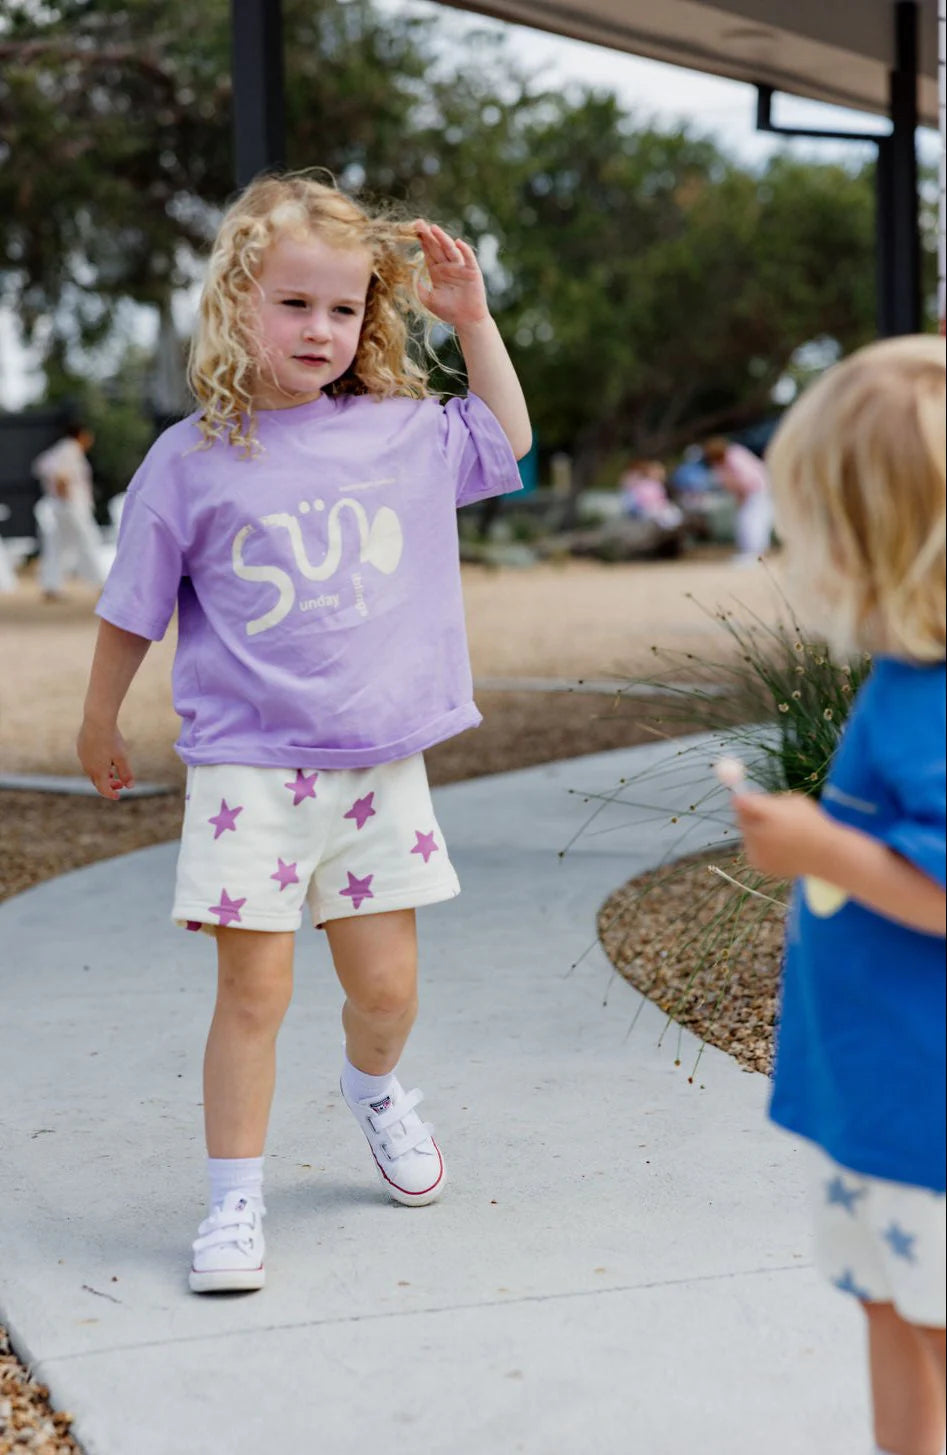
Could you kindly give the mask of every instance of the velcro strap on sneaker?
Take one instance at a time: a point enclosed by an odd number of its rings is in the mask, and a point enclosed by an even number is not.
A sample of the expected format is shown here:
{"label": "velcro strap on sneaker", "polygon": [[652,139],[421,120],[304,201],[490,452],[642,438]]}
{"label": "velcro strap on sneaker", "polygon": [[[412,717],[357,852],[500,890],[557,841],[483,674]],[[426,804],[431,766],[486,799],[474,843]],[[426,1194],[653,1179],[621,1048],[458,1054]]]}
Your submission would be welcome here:
{"label": "velcro strap on sneaker", "polygon": [[417,1121],[416,1126],[412,1126],[400,1134],[396,1129],[392,1129],[387,1138],[381,1141],[381,1145],[390,1161],[394,1161],[399,1157],[417,1148],[433,1134],[433,1125]]}
{"label": "velcro strap on sneaker", "polygon": [[379,1115],[373,1114],[369,1119],[374,1130],[381,1133],[401,1122],[414,1110],[423,1099],[423,1093],[417,1088],[405,1094],[385,1111]]}
{"label": "velcro strap on sneaker", "polygon": [[239,1213],[228,1213],[225,1221],[218,1217],[208,1219],[201,1223],[198,1236],[192,1245],[195,1251],[225,1244],[240,1243],[245,1240],[247,1234],[252,1234],[257,1226],[257,1218],[253,1211],[247,1209]]}
{"label": "velcro strap on sneaker", "polygon": [[393,1163],[406,1152],[413,1152],[422,1142],[426,1142],[433,1131],[433,1127],[430,1122],[420,1122],[401,1137],[394,1132],[394,1138],[387,1136],[381,1145],[389,1162]]}

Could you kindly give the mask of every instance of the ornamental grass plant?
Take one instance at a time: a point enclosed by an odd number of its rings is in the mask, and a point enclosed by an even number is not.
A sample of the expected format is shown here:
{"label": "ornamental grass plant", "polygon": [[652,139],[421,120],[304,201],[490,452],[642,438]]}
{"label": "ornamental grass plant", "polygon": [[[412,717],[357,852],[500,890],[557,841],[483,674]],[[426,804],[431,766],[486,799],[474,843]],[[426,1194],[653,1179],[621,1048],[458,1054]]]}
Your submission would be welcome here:
{"label": "ornamental grass plant", "polygon": [[[778,974],[789,886],[752,870],[739,852],[730,822],[727,790],[706,780],[708,745],[684,745],[673,759],[625,781],[619,801],[680,828],[662,866],[615,891],[599,912],[598,935],[613,965],[679,1026],[732,1053],[748,1069],[769,1071]],[[714,755],[735,755],[745,762],[749,782],[768,792],[795,791],[819,798],[852,701],[871,668],[868,657],[837,663],[824,643],[805,631],[774,581],[779,610],[771,622],[740,606],[704,611],[719,629],[720,650],[705,656],[655,646],[656,675],[629,682],[618,694],[661,686],[663,707],[650,726],[657,737],[673,739],[683,724],[715,735]],[[688,842],[696,827],[720,826],[720,839],[693,855]],[[669,781],[680,796],[671,813],[650,801],[660,780],[665,803]]]}

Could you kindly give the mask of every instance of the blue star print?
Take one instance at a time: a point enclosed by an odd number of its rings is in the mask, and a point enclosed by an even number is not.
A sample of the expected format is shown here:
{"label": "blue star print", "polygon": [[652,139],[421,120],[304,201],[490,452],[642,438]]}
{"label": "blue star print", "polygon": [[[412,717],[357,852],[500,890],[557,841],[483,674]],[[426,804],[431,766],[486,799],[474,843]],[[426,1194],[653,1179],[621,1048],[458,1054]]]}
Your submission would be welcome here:
{"label": "blue star print", "polygon": [[856,1284],[852,1270],[847,1268],[841,1276],[833,1281],[835,1286],[838,1290],[852,1295],[864,1302],[872,1301],[870,1291]]}
{"label": "blue star print", "polygon": [[826,1192],[826,1201],[828,1205],[838,1204],[854,1217],[856,1209],[855,1204],[858,1198],[864,1196],[865,1189],[856,1187],[848,1188],[841,1176],[837,1175],[825,1184]]}
{"label": "blue star print", "polygon": [[889,1227],[882,1235],[896,1257],[901,1258],[910,1263],[917,1262],[914,1247],[916,1236],[908,1233],[893,1220]]}

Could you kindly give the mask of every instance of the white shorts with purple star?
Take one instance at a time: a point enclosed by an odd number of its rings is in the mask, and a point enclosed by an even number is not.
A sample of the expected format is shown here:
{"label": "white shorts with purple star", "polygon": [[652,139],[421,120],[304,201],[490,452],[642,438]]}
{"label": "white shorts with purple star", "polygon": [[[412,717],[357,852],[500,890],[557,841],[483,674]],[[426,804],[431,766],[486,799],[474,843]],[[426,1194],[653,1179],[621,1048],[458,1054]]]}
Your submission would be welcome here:
{"label": "white shorts with purple star", "polygon": [[223,765],[191,766],[188,771],[185,813],[172,918],[184,927],[213,933],[218,926],[270,931],[298,930],[305,904],[315,927],[339,918],[420,907],[457,896],[460,887],[434,814],[422,755],[359,770],[281,769]]}
{"label": "white shorts with purple star", "polygon": [[890,1302],[909,1323],[937,1328],[945,1326],[945,1247],[947,1243],[946,1201],[944,1193],[859,1174],[840,1166],[819,1148],[814,1148],[813,1193],[815,1212],[815,1264],[835,1287],[866,1302]]}

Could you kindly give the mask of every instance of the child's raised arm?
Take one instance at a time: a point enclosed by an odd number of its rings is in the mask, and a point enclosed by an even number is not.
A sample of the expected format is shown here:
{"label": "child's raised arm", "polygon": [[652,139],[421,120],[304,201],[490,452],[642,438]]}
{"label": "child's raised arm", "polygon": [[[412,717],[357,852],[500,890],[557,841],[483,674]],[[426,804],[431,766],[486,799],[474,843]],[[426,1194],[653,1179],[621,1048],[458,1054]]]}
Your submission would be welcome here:
{"label": "child's raised arm", "polygon": [[134,786],[134,778],[124,742],[117,726],[118,713],[134,677],[150,646],[150,639],[129,633],[102,619],[100,623],[85,704],[83,721],[77,741],[77,751],[80,763],[99,793],[114,801],[120,797],[120,788]]}
{"label": "child's raised arm", "polygon": [[484,401],[498,420],[517,458],[525,456],[532,446],[532,432],[526,403],[520,383],[498,328],[489,311],[483,279],[475,254],[466,242],[453,239],[438,227],[419,221],[415,228],[424,253],[431,285],[419,290],[423,304],[440,319],[454,326],[467,369],[470,390]]}
{"label": "child's raised arm", "polygon": [[945,888],[882,842],[832,819],[812,799],[800,794],[741,793],[734,794],[733,805],[750,862],[762,872],[788,878],[809,875],[826,880],[863,905],[886,918],[931,935],[945,935]]}

